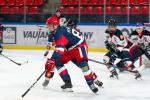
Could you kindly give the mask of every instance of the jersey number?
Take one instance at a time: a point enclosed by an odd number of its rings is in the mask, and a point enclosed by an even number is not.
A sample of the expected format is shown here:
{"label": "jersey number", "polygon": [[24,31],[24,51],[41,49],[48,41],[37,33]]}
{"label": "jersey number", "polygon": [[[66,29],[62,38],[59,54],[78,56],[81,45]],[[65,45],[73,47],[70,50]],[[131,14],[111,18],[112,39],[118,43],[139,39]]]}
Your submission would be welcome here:
{"label": "jersey number", "polygon": [[84,39],[83,34],[82,33],[77,31],[78,30],[72,29],[72,34],[78,38],[80,39]]}

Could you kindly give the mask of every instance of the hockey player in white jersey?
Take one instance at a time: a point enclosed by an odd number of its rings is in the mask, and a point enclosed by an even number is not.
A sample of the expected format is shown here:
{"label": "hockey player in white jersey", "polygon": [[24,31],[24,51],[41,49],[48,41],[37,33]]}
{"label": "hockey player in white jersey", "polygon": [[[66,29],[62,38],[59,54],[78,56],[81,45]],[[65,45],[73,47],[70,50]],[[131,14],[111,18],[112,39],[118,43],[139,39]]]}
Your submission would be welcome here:
{"label": "hockey player in white jersey", "polygon": [[[140,73],[136,70],[134,69],[135,67],[133,63],[132,58],[131,59],[128,46],[128,42],[127,42],[125,37],[121,32],[118,28],[117,30],[117,24],[115,20],[114,19],[110,19],[108,23],[108,28],[106,30],[106,39],[105,43],[106,47],[109,51],[105,54],[104,59],[104,61],[105,63],[113,65],[115,60],[116,60],[117,57],[120,58],[124,65],[124,70],[131,72],[134,72],[135,74],[135,79],[139,78],[140,77],[141,77]],[[115,69],[115,68],[109,66],[107,67],[111,73],[111,76],[109,77],[114,77],[118,78],[118,74]]]}
{"label": "hockey player in white jersey", "polygon": [[132,41],[133,42],[142,48],[144,55],[142,57],[142,61],[143,59],[142,63],[146,66],[150,66],[150,32],[149,31],[145,29],[145,27],[143,23],[137,23],[136,28],[131,34],[130,37]]}

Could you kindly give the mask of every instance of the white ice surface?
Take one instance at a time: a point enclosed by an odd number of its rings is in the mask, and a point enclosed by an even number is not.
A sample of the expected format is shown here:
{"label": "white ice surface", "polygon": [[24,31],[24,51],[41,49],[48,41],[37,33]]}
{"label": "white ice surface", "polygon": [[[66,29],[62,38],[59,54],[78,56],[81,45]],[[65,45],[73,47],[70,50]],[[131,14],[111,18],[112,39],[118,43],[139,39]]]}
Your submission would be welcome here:
{"label": "white ice surface", "polygon": [[[99,88],[99,93],[97,94],[93,94],[87,85],[85,81],[82,73],[81,70],[70,62],[66,66],[72,79],[73,87],[74,92],[72,93],[62,92],[61,88],[60,87],[63,83],[61,79],[58,74],[57,70],[54,72],[56,72],[53,78],[50,82],[49,86],[45,89],[43,89],[42,85],[41,85],[44,80],[43,76],[28,93],[24,98],[21,98],[21,96],[35,81],[44,70],[44,65],[46,60],[43,56],[44,51],[36,51],[26,50],[28,51],[23,50],[19,51],[20,50],[4,50],[3,54],[18,62],[23,62],[27,60],[29,61],[29,63],[21,66],[19,66],[13,63],[5,58],[1,56],[0,57],[0,100],[150,100],[150,69],[148,69],[148,68],[143,71],[143,75],[142,80],[137,81],[136,79],[135,81],[133,74],[127,72],[121,73],[119,75],[119,79],[110,79],[109,76],[110,75],[108,71],[105,66],[91,62],[89,62],[89,64],[92,70],[98,75],[98,79],[102,81],[104,84],[104,88]],[[90,52],[89,54],[89,58],[94,59],[101,61],[104,54],[105,53],[98,53]]]}

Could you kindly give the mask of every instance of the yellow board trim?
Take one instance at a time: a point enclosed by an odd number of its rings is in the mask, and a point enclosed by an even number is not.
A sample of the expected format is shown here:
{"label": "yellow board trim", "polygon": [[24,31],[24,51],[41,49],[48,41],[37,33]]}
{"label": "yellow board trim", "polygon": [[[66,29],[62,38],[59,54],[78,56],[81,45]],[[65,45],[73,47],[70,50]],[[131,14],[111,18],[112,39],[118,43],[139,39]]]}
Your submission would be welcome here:
{"label": "yellow board trim", "polygon": [[[46,47],[44,46],[22,46],[10,45],[6,45],[5,44],[4,49],[11,49],[24,50],[46,50]],[[91,52],[107,52],[107,49],[103,48],[89,48],[88,50]],[[54,48],[50,49],[53,50],[54,50]]]}

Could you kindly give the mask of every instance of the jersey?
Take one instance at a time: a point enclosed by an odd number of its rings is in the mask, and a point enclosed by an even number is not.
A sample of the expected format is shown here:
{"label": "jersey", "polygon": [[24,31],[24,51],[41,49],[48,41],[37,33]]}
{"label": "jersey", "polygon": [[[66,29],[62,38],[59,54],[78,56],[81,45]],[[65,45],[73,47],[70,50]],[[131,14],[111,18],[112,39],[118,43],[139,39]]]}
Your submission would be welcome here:
{"label": "jersey", "polygon": [[143,29],[142,34],[138,34],[138,32],[137,31],[133,31],[130,36],[131,40],[136,44],[140,46],[144,49],[146,48],[144,47],[150,47],[150,32],[146,30],[144,30]]}
{"label": "jersey", "polygon": [[61,56],[66,52],[64,51],[68,51],[72,49],[73,49],[81,44],[85,41],[84,36],[83,37],[82,33],[79,32],[74,29],[68,28],[70,27],[59,26],[54,34],[55,50],[51,58],[52,58],[56,60],[56,62],[60,60]]}
{"label": "jersey", "polygon": [[[58,17],[55,15],[59,20],[60,26],[66,26],[66,23],[67,19],[62,15],[59,17]],[[51,33],[51,34],[48,35],[48,41],[47,45],[52,46],[54,38],[53,35],[55,35]]]}
{"label": "jersey", "polygon": [[114,48],[119,50],[122,51],[122,49],[128,46],[128,42],[127,42],[125,37],[124,37],[122,33],[119,29],[115,29],[117,30],[112,33],[109,33],[106,29],[106,33],[108,33],[106,37],[107,40],[113,47]]}
{"label": "jersey", "polygon": [[53,46],[54,44],[54,34],[50,33],[52,34],[48,34],[48,41],[47,45],[49,46]]}

